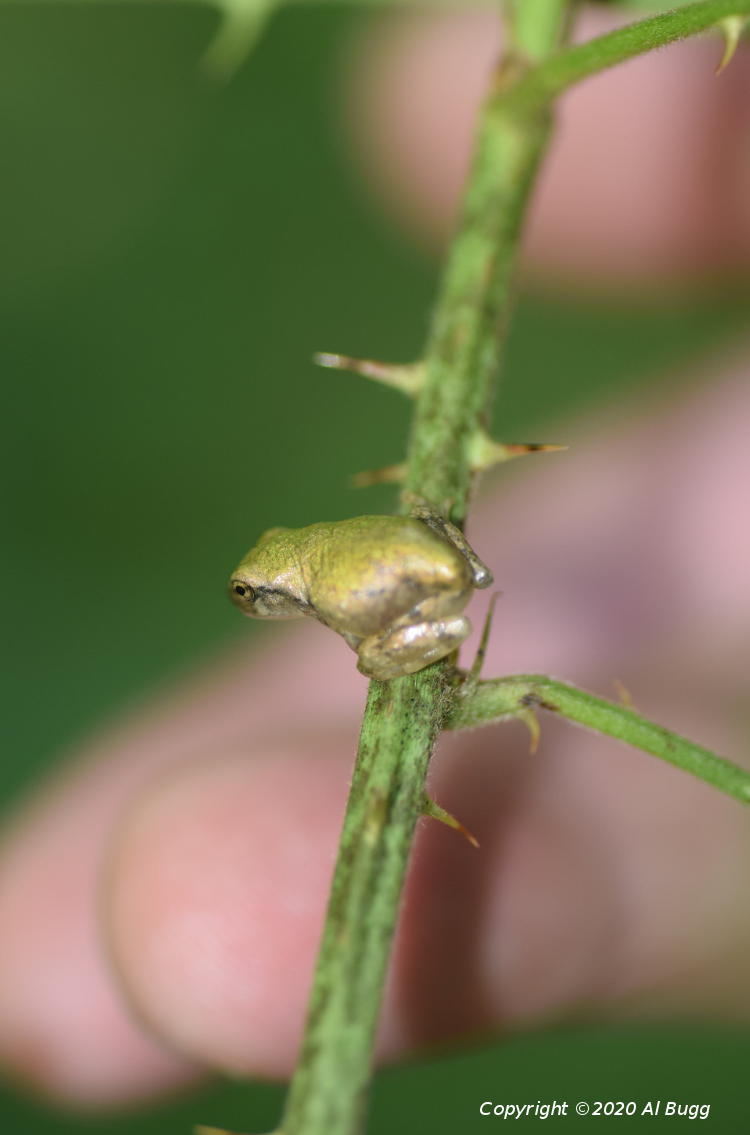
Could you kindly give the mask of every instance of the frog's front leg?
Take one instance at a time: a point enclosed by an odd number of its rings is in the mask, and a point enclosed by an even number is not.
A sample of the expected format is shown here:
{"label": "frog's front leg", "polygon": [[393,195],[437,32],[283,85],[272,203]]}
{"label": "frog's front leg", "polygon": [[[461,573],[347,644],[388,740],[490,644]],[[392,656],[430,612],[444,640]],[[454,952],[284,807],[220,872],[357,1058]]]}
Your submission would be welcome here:
{"label": "frog's front leg", "polygon": [[460,529],[440,513],[436,512],[427,502],[415,494],[405,494],[410,510],[410,515],[420,520],[454,546],[466,560],[471,570],[474,588],[482,589],[493,584],[493,576],[490,570],[477,555]]}
{"label": "frog's front leg", "polygon": [[385,680],[416,672],[447,656],[459,647],[471,633],[471,624],[465,616],[459,615],[431,621],[397,624],[378,634],[363,638],[355,647],[358,654],[358,669],[368,677]]}

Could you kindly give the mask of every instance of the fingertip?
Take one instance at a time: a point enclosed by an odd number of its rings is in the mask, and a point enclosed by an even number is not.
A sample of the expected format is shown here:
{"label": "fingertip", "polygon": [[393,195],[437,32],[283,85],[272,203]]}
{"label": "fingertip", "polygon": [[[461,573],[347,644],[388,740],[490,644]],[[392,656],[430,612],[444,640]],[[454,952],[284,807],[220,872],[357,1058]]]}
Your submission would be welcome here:
{"label": "fingertip", "polygon": [[252,760],[237,755],[196,762],[165,777],[139,798],[125,819],[110,868],[105,914],[111,956],[135,1013],[157,1035],[194,1060],[235,1075],[284,1076],[291,1068],[298,1043],[335,853],[337,834],[347,786],[346,764],[308,745],[306,752],[281,749]]}
{"label": "fingertip", "polygon": [[[191,760],[194,753],[225,751],[242,739],[273,730],[319,732],[335,720],[343,733],[350,727],[363,682],[350,662],[347,646],[326,631],[319,644],[311,626],[311,636],[291,636],[275,651],[266,652],[262,667],[240,651],[211,667],[153,707],[92,740],[23,804],[0,837],[0,1065],[29,1091],[77,1108],[110,1106],[176,1090],[206,1072],[154,1038],[130,1012],[105,957],[98,903],[106,854],[124,808],[164,770]],[[290,710],[288,689],[298,690]]]}
{"label": "fingertip", "polygon": [[[348,776],[343,746],[312,749],[305,752],[279,749],[251,761],[238,755],[198,762],[169,774],[138,799],[123,823],[111,867],[105,916],[112,958],[135,1014],[166,1043],[204,1065],[233,1075],[283,1077],[291,1071],[301,1035],[335,857]],[[484,757],[475,742],[471,771],[462,773],[463,788],[456,793],[457,811],[482,832],[482,861],[450,833],[423,824],[409,880],[378,1047],[383,1058],[490,1027],[530,1020],[571,1004],[591,983],[591,960],[607,917],[586,919],[586,911],[601,897],[602,880],[596,857],[581,851],[579,835],[550,811],[509,823],[491,815],[503,798],[492,790],[508,779],[488,740]],[[553,936],[561,943],[562,956],[554,967],[546,961]]]}
{"label": "fingertip", "polygon": [[5,834],[0,855],[0,1039],[0,1061],[13,1079],[35,1094],[67,1106],[95,1108],[175,1089],[193,1080],[199,1071],[146,1036],[125,1015],[101,958],[98,927],[88,898],[95,888],[94,867],[77,859],[74,830],[67,848],[60,842],[61,828],[50,825],[44,808],[28,810]]}

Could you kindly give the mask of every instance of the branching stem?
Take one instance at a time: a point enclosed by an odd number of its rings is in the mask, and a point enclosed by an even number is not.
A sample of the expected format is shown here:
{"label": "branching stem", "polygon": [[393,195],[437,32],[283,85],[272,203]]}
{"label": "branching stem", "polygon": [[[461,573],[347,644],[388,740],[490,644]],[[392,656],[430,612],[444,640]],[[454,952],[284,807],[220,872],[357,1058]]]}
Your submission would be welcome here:
{"label": "branching stem", "polygon": [[680,767],[746,804],[750,804],[750,772],[687,739],[645,718],[628,706],[607,701],[576,687],[543,675],[519,675],[478,682],[466,697],[457,697],[443,726],[449,729],[463,729],[513,719],[537,708],[554,713],[594,731],[611,736]]}
{"label": "branching stem", "polygon": [[[360,1130],[382,991],[414,829],[421,813],[428,762],[451,695],[448,666],[440,664],[419,673],[385,683],[371,683],[300,1060],[290,1090],[281,1130],[284,1135],[353,1135]],[[425,355],[425,373],[417,403],[409,453],[406,488],[439,507],[450,499],[453,519],[460,524],[465,520],[471,485],[471,444],[486,416],[511,300],[511,280],[520,228],[533,177],[549,133],[548,109],[506,115],[501,102],[509,71],[500,66],[495,86],[482,112],[475,157],[459,226],[444,274]],[[556,48],[567,10],[567,0],[524,0],[541,13],[552,37],[546,49]]]}
{"label": "branching stem", "polygon": [[596,74],[629,59],[713,28],[719,32],[721,21],[734,16],[750,16],[750,0],[704,0],[636,22],[553,55],[531,71],[517,84],[509,95],[508,103],[520,112],[521,108],[529,110],[547,105],[571,87]]}
{"label": "branching stem", "polygon": [[[448,508],[454,523],[465,523],[473,481],[473,456],[486,421],[512,303],[512,283],[521,228],[534,178],[551,130],[550,100],[573,82],[631,55],[704,28],[728,14],[750,10],[750,0],[714,0],[621,31],[592,45],[558,54],[568,21],[571,0],[516,0],[506,5],[510,48],[498,68],[480,119],[475,155],[458,228],[444,272],[426,348],[409,449],[405,488],[438,508]],[[362,1125],[381,998],[414,829],[422,810],[427,769],[435,738],[448,719],[455,728],[469,711],[469,698],[454,706],[458,696],[450,663],[441,663],[412,676],[371,684],[302,1047],[279,1135],[357,1135]],[[481,683],[475,689],[472,713],[476,716],[501,696],[519,712],[518,700],[534,691]],[[669,744],[657,727],[638,719],[628,725],[635,743],[666,757]],[[554,691],[572,719],[584,712],[567,686]],[[604,710],[588,702],[584,711],[602,723]],[[615,732],[618,723],[610,716],[603,731]],[[699,752],[682,750],[684,764]]]}

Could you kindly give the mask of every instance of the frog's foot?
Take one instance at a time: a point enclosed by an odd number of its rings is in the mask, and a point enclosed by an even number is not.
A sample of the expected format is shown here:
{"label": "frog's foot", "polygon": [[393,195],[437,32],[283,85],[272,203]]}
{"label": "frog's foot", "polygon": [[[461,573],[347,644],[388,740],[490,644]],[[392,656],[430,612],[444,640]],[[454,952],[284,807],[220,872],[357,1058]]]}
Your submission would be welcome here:
{"label": "frog's foot", "polygon": [[384,633],[364,638],[357,647],[359,671],[370,677],[381,680],[388,680],[399,676],[416,672],[447,656],[459,647],[471,632],[471,625],[464,615],[439,620],[398,626]]}

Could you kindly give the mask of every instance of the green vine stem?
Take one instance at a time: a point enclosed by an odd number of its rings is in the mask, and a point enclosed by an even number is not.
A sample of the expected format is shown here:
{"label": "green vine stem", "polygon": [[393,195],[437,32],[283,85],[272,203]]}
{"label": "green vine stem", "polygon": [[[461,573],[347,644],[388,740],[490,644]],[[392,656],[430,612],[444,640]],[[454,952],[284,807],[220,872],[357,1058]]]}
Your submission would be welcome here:
{"label": "green vine stem", "polygon": [[626,26],[566,50],[546,60],[544,64],[530,72],[515,87],[509,100],[519,109],[547,105],[570,87],[601,71],[639,55],[711,29],[724,32],[724,22],[736,17],[750,17],[750,0],[704,0]]}
{"label": "green vine stem", "polygon": [[[542,704],[584,724],[623,738],[704,776],[747,802],[747,780],[728,763],[627,711],[542,677],[467,684],[468,695],[459,696],[453,667],[447,661],[405,678],[371,683],[300,1055],[278,1135],[354,1135],[361,1131],[383,987],[414,830],[424,806],[426,773],[435,738],[446,723],[452,728],[508,717]],[[515,0],[506,4],[509,45],[481,115],[475,153],[459,225],[445,269],[423,361],[412,375],[416,403],[404,488],[439,509],[448,507],[452,521],[463,526],[475,477],[484,462],[476,457],[489,449],[485,426],[512,302],[512,282],[521,228],[534,177],[551,131],[551,98],[574,82],[630,56],[706,28],[732,15],[750,13],[750,0],[710,0],[638,24],[580,47],[560,52],[573,0]],[[371,374],[383,364],[366,364]]]}
{"label": "green vine stem", "polygon": [[[442,663],[419,673],[385,683],[371,682],[300,1057],[281,1125],[282,1135],[355,1135],[361,1128],[383,986],[415,826],[422,811],[428,762],[447,707],[450,667]],[[476,152],[459,228],[450,252],[427,345],[408,458],[406,488],[440,507],[450,498],[455,522],[465,519],[472,480],[472,445],[487,414],[492,381],[497,369],[502,331],[509,314],[511,278],[523,215],[533,176],[549,134],[550,118],[547,108],[507,115],[502,102],[511,71],[519,71],[514,61],[506,57],[481,117]],[[549,30],[548,52],[557,47],[567,15],[567,0],[526,0]]]}
{"label": "green vine stem", "polygon": [[680,767],[742,802],[750,805],[750,772],[685,738],[646,719],[629,707],[602,699],[576,687],[543,675],[519,675],[479,682],[463,696],[456,697],[443,726],[448,729],[465,729],[525,716],[536,708],[556,714],[596,732],[616,738]]}
{"label": "green vine stem", "polygon": [[[627,59],[719,25],[725,21],[750,16],[749,0],[704,0],[636,23],[550,58],[516,90],[518,101],[547,105],[564,90],[587,77]],[[236,71],[251,51],[269,17],[285,3],[316,3],[320,0],[172,0],[178,3],[196,3],[214,7],[220,16],[218,26],[202,62],[203,69],[213,78],[226,80]],[[507,6],[516,5],[514,16],[518,31],[518,40],[530,57],[543,59],[550,54],[550,44],[554,42],[557,4],[550,4],[549,25],[540,3],[533,0],[506,0]],[[365,6],[396,7],[402,0],[346,0],[350,5],[359,3]],[[431,7],[441,3],[450,6],[456,0],[410,0]],[[121,0],[77,0],[81,3],[117,3]],[[727,62],[736,45],[736,40],[722,63]],[[728,43],[735,33],[727,27]],[[60,0],[36,0],[41,3],[56,3]],[[18,3],[22,0],[0,0],[5,3]],[[154,0],[129,0],[133,2],[150,3]]]}

